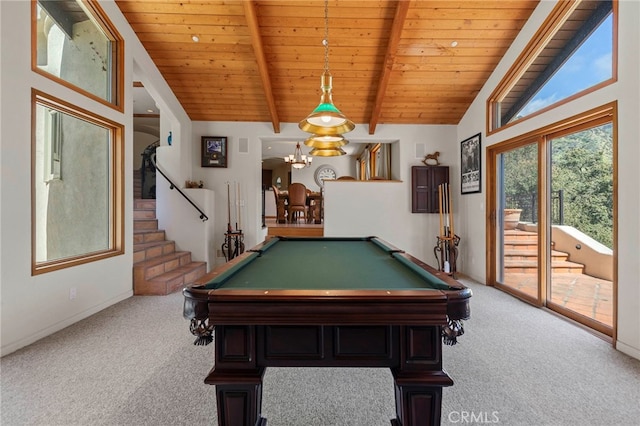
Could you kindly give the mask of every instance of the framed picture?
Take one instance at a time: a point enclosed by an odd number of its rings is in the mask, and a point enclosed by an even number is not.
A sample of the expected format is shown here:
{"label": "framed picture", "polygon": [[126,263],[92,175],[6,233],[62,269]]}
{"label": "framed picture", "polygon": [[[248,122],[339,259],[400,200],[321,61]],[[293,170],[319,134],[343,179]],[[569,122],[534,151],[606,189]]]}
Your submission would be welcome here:
{"label": "framed picture", "polygon": [[227,137],[211,136],[201,136],[201,167],[219,167],[226,168],[228,156],[227,152]]}
{"label": "framed picture", "polygon": [[479,133],[461,142],[461,194],[477,193],[481,192],[481,134]]}

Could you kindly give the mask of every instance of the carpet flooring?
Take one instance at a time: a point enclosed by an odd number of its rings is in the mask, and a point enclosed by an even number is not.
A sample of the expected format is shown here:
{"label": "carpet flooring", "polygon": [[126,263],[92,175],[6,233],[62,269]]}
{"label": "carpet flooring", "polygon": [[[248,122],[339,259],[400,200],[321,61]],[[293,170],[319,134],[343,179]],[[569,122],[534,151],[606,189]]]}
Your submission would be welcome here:
{"label": "carpet flooring", "polygon": [[[0,360],[0,422],[3,426],[132,425],[216,425],[215,388],[202,383],[213,364],[213,346],[194,346],[187,322],[182,316],[182,294],[159,297],[132,297]],[[465,323],[465,332],[456,346],[443,348],[444,367],[455,382],[454,386],[443,390],[442,425],[490,424],[535,426],[554,425],[640,425],[640,362],[613,349],[609,343],[550,313],[523,303],[502,292],[465,279],[460,280],[475,292],[471,300],[472,318]],[[263,411],[269,426],[387,426],[394,416],[393,384],[390,372],[385,369],[268,368],[264,378]]]}

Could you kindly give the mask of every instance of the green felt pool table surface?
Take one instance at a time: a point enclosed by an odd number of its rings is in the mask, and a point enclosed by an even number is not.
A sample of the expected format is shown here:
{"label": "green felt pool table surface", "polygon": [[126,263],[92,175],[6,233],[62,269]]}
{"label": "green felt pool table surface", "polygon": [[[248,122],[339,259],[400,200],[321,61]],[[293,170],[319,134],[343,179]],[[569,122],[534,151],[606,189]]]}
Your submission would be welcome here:
{"label": "green felt pool table surface", "polygon": [[435,290],[449,290],[450,286],[406,257],[405,253],[376,238],[286,238],[278,237],[267,242],[260,248],[247,254],[243,259],[221,274],[217,276],[206,284],[206,289],[248,289],[345,290]]}

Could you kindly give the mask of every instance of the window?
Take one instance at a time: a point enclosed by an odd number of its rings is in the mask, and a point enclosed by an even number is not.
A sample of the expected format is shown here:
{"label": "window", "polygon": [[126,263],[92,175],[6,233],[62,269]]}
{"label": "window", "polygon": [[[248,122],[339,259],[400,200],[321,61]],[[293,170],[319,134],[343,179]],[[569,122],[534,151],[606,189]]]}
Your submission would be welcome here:
{"label": "window", "polygon": [[359,180],[365,180],[380,179],[387,180],[391,178],[391,144],[387,143],[376,143],[378,144],[368,145],[361,154],[358,159],[359,170]]}
{"label": "window", "polygon": [[63,0],[51,1],[39,0],[33,3],[36,24],[33,30],[36,48],[32,58],[32,70],[73,88],[90,97],[108,105],[114,106],[122,112],[122,91],[120,58],[123,43],[121,38],[106,20],[101,18],[104,14],[95,2],[76,0]]}
{"label": "window", "polygon": [[123,157],[122,126],[37,91],[32,92],[32,129],[32,197],[32,273],[37,274],[123,253]]}
{"label": "window", "polygon": [[491,96],[488,102],[488,121],[490,133],[517,121],[549,109],[604,85],[609,84],[616,80],[615,35],[617,2],[610,0],[601,1],[581,0],[558,2],[556,7]]}

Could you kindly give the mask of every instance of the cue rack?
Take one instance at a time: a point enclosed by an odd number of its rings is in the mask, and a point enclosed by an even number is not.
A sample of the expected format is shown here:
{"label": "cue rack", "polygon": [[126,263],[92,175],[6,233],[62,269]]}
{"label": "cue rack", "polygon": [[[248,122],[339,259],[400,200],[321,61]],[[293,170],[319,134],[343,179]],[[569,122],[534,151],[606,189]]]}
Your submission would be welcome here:
{"label": "cue rack", "polygon": [[455,278],[456,268],[456,263],[458,255],[458,245],[460,241],[460,237],[454,233],[453,213],[452,200],[451,201],[449,183],[442,183],[438,187],[440,225],[440,231],[437,237],[437,243],[434,248],[434,252],[438,265],[438,269]]}
{"label": "cue rack", "polygon": [[235,195],[234,212],[235,216],[235,230],[232,226],[231,211],[231,205],[230,182],[226,182],[227,186],[227,205],[228,219],[224,242],[221,247],[223,253],[227,262],[243,253],[245,249],[243,233],[241,229],[241,214],[240,191],[239,183],[235,183],[236,188]]}

